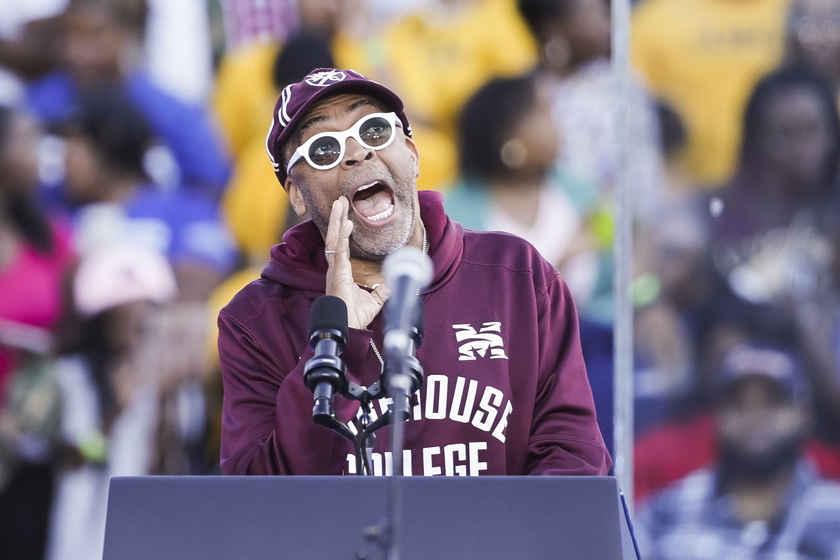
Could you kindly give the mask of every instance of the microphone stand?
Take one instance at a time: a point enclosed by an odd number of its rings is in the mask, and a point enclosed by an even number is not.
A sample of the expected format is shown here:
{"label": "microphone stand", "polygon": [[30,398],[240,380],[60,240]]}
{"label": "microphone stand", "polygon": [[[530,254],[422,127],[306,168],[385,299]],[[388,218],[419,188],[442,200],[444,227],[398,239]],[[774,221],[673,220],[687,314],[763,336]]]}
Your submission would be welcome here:
{"label": "microphone stand", "polygon": [[[376,431],[387,425],[392,425],[392,470],[388,493],[386,518],[379,524],[365,528],[364,537],[382,547],[388,560],[399,560],[399,544],[401,540],[401,519],[402,503],[399,479],[403,470],[404,424],[410,417],[409,397],[421,387],[423,379],[423,367],[414,355],[422,340],[423,310],[420,298],[410,312],[411,319],[405,323],[397,321],[398,328],[386,328],[385,337],[386,360],[383,365],[380,381],[366,388],[344,377],[344,365],[338,355],[343,348],[343,340],[337,341],[338,349],[332,348],[323,355],[316,356],[306,366],[305,382],[315,394],[313,413],[314,422],[335,432],[354,443],[356,458],[356,472],[361,475],[372,475],[371,455],[376,444]],[[362,404],[358,415],[359,429],[355,432],[335,415],[331,390]],[[376,420],[371,421],[371,402],[387,395],[392,398],[392,406]]]}
{"label": "microphone stand", "polygon": [[[361,475],[373,475],[370,457],[376,443],[376,431],[387,425],[392,425],[392,473],[402,474],[403,422],[410,418],[409,397],[420,388],[423,380],[423,368],[414,355],[422,340],[422,309],[418,307],[417,316],[409,334],[397,329],[385,334],[395,347],[386,352],[386,359],[380,380],[367,388],[347,379],[339,393],[346,398],[360,401],[359,428],[356,433],[336,416],[331,403],[313,409],[313,419],[316,423],[333,431],[353,442],[356,456],[357,473]],[[371,421],[371,403],[388,395],[392,397],[393,403],[388,410],[375,420]],[[392,343],[397,338],[397,344]]]}
{"label": "microphone stand", "polygon": [[[364,538],[379,545],[385,552],[387,560],[398,560],[402,528],[401,518],[402,502],[399,479],[403,473],[404,422],[410,418],[410,395],[417,391],[422,383],[424,374],[422,366],[414,354],[422,339],[422,312],[418,310],[418,319],[408,335],[403,331],[391,331],[386,334],[390,342],[380,381],[366,388],[348,380],[340,394],[347,398],[360,401],[359,430],[355,434],[346,423],[337,418],[331,405],[327,410],[313,410],[313,420],[318,424],[332,430],[353,442],[356,454],[357,473],[361,475],[373,475],[370,457],[376,443],[376,431],[387,425],[391,425],[392,472],[388,487],[387,510],[385,518],[378,524],[364,528]],[[375,420],[371,422],[371,402],[388,395],[392,398],[393,403],[388,410]]]}
{"label": "microphone stand", "polygon": [[387,511],[385,519],[377,526],[366,528],[367,539],[376,541],[385,551],[387,560],[399,560],[399,546],[402,536],[402,499],[400,481],[403,473],[404,424],[410,417],[410,395],[418,390],[423,381],[423,367],[414,355],[420,344],[422,337],[422,309],[418,308],[417,316],[410,333],[399,330],[386,332],[386,364],[383,369],[382,380],[393,400],[393,404],[390,410],[392,419],[392,436],[391,440],[392,458],[392,471],[388,487]]}
{"label": "microphone stand", "polygon": [[402,416],[402,412],[406,411],[407,416],[409,394],[407,388],[411,384],[403,382],[408,376],[404,374],[398,374],[392,382],[391,388],[394,404],[394,411],[401,411],[395,415],[392,425],[392,437],[391,441],[393,470],[389,482],[386,517],[382,524],[384,530],[380,542],[386,553],[387,560],[399,560],[399,544],[402,539],[402,497],[400,483],[402,475],[402,452],[404,445],[404,428]]}
{"label": "microphone stand", "polygon": [[385,393],[378,382],[367,389],[352,381],[348,381],[346,387],[340,394],[347,398],[360,401],[361,405],[361,413],[359,417],[359,429],[356,433],[345,423],[336,416],[331,406],[328,411],[318,412],[313,410],[313,419],[315,423],[332,430],[347,439],[353,442],[356,456],[356,472],[361,475],[373,475],[370,459],[372,451],[376,444],[375,431],[390,423],[392,415],[391,410],[386,411],[383,415],[371,422],[371,402],[384,397]]}

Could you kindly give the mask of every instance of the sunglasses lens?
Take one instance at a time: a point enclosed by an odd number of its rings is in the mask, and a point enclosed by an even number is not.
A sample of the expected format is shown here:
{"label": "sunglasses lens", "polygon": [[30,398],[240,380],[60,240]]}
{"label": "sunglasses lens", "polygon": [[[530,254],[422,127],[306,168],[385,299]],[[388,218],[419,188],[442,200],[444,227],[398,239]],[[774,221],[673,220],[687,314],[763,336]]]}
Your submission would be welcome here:
{"label": "sunglasses lens", "polygon": [[329,165],[338,160],[341,150],[341,146],[339,142],[336,138],[330,136],[326,136],[319,139],[310,146],[309,151],[309,158],[315,164],[321,166]]}
{"label": "sunglasses lens", "polygon": [[371,147],[376,147],[384,145],[391,137],[393,130],[389,121],[381,117],[374,117],[363,122],[359,130],[360,136],[364,143]]}

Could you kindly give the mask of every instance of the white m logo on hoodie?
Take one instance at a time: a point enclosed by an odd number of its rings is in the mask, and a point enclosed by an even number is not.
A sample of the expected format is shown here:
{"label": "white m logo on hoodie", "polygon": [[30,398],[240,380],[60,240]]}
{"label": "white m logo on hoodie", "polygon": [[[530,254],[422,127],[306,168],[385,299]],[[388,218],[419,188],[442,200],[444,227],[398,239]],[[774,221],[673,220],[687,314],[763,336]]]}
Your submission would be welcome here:
{"label": "white m logo on hoodie", "polygon": [[466,324],[453,325],[457,342],[461,343],[459,347],[459,361],[477,360],[477,356],[486,357],[489,349],[489,359],[508,359],[504,350],[504,341],[499,333],[501,332],[501,322],[485,322],[479,331],[476,331],[472,325]]}

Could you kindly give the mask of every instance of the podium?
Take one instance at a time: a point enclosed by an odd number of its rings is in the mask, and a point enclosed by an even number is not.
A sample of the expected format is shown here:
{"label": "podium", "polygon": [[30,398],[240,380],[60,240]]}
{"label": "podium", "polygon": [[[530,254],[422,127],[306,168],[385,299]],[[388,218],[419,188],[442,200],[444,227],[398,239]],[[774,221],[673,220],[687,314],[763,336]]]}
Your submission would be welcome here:
{"label": "podium", "polygon": [[380,526],[388,514],[389,495],[397,484],[401,502],[399,560],[537,559],[566,560],[636,560],[635,547],[615,477],[377,477],[183,476],[179,477],[115,477],[110,482],[103,560],[260,560],[297,559],[338,560],[385,559],[384,549],[364,537],[370,528]]}

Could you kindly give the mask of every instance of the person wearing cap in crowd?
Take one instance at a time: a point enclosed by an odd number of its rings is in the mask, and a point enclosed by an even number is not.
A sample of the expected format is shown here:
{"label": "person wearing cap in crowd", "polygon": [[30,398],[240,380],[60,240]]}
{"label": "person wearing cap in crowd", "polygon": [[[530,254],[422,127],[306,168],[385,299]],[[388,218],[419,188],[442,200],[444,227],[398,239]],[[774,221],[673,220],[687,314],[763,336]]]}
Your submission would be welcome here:
{"label": "person wearing cap in crowd", "polygon": [[82,256],[72,282],[73,306],[83,319],[81,339],[74,353],[62,356],[57,362],[56,375],[62,395],[61,437],[64,444],[52,512],[46,559],[89,560],[102,558],[109,477],[153,475],[159,424],[160,385],[163,374],[159,339],[164,335],[157,327],[157,314],[177,296],[177,285],[174,272],[165,256],[159,252],[135,245],[120,245],[96,250]]}
{"label": "person wearing cap in crowd", "polygon": [[[314,356],[307,331],[313,300],[325,294],[340,297],[347,305],[349,332],[342,356],[348,380],[366,388],[380,381],[383,365],[383,305],[392,291],[384,281],[382,265],[386,256],[408,245],[430,256],[434,271],[429,286],[419,292],[425,311],[425,335],[416,355],[425,373],[422,385],[412,397],[411,417],[404,426],[403,475],[606,475],[612,463],[597,425],[592,396],[581,351],[576,310],[567,286],[556,270],[522,239],[508,234],[469,231],[446,216],[440,192],[416,190],[418,154],[401,100],[394,92],[352,70],[315,69],[303,80],[285,88],[278,99],[267,139],[267,149],[275,171],[297,214],[310,218],[286,232],[283,243],[274,246],[262,276],[241,290],[219,314],[219,351],[224,391],[221,437],[221,470],[223,474],[358,474],[353,443],[312,421],[313,396],[303,380],[305,362]],[[373,474],[388,474],[392,465],[387,428],[383,428],[369,459]],[[337,419],[353,424],[361,403],[337,395],[334,400]],[[376,416],[386,412],[387,398],[371,403]]]}
{"label": "person wearing cap in crowd", "polygon": [[646,560],[791,559],[840,559],[840,484],[821,478],[808,460],[803,458],[803,447],[812,424],[811,391],[799,356],[790,349],[749,340],[736,345],[724,354],[717,384],[715,418],[719,459],[714,466],[696,471],[654,496],[641,506],[636,522],[636,532],[642,555]]}

